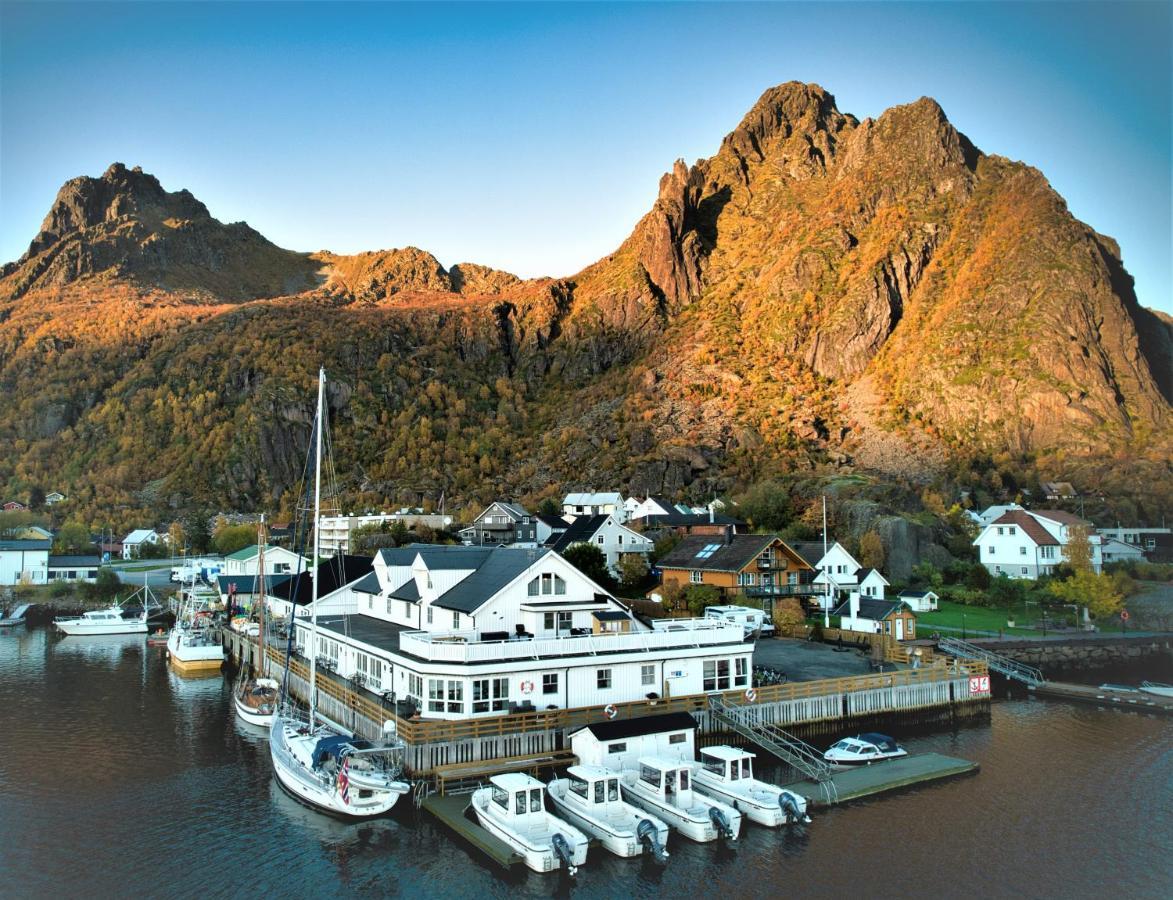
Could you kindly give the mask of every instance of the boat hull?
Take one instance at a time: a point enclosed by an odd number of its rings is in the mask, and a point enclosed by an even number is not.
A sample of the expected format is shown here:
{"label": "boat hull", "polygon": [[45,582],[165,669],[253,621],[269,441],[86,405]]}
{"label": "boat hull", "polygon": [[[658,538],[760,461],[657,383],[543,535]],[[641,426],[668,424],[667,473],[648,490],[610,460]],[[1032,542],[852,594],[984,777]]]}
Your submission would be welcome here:
{"label": "boat hull", "polygon": [[368,819],[387,814],[394,807],[400,796],[410,791],[410,785],[398,781],[396,789],[373,792],[370,797],[361,797],[357,784],[351,792],[351,802],[347,803],[341,795],[334,780],[322,776],[300,763],[289,743],[290,739],[306,740],[288,725],[287,721],[277,717],[272,724],[270,746],[274,774],[282,787],[298,800],[320,811],[337,817],[349,819]]}
{"label": "boat hull", "polygon": [[657,839],[662,847],[667,841],[667,826],[641,809],[628,804],[631,811],[631,823],[618,824],[596,818],[576,809],[574,803],[557,794],[552,784],[546,794],[560,817],[590,837],[596,839],[609,851],[621,857],[633,857],[642,855],[647,848],[636,836],[636,829],[641,820],[651,821],[657,828]]}
{"label": "boat hull", "polygon": [[125,620],[121,623],[113,623],[109,625],[94,623],[87,623],[81,620],[69,621],[55,620],[54,626],[67,635],[78,636],[111,635],[132,634],[146,634],[148,630],[147,624],[143,621]]}
{"label": "boat hull", "polygon": [[[625,782],[624,787],[624,795],[629,802],[663,821],[686,838],[701,843],[713,842],[721,835],[707,814],[694,816],[687,811],[660,801],[658,797],[642,793],[639,788]],[[720,801],[705,797],[704,801],[721,809],[729,821],[733,838],[735,841],[740,832],[741,814]]]}
{"label": "boat hull", "polygon": [[[523,840],[503,822],[483,808],[488,802],[486,797],[482,803],[480,795],[484,788],[474,792],[473,809],[479,824],[493,835],[507,844],[520,854],[527,867],[536,872],[545,873],[565,868],[562,860],[555,852],[551,842],[533,844]],[[560,832],[571,848],[571,866],[577,868],[585,863],[589,844],[587,837],[568,823],[557,820],[561,827]]]}
{"label": "boat hull", "polygon": [[209,674],[219,672],[224,662],[224,651],[222,646],[214,643],[206,644],[189,644],[180,639],[178,631],[173,629],[167,640],[168,658],[171,666],[181,675]]}
{"label": "boat hull", "polygon": [[276,717],[276,713],[260,713],[252,709],[242,702],[238,697],[234,695],[234,704],[236,715],[245,722],[264,728],[270,728]]}
{"label": "boat hull", "polygon": [[[757,824],[772,828],[794,823],[786,812],[779,805],[777,798],[784,791],[780,788],[771,803],[764,797],[747,797],[725,788],[724,785],[703,780],[694,774],[693,784],[695,790],[713,799],[737,809],[745,817]],[[805,813],[806,805],[805,799],[791,792],[787,792],[793,797],[800,812]]]}

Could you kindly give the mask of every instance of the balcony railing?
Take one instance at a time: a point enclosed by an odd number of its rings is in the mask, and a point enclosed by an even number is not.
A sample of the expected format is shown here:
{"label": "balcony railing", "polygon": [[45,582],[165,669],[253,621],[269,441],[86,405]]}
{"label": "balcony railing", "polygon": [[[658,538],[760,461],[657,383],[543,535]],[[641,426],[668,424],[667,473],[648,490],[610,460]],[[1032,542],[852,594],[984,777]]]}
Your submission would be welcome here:
{"label": "balcony railing", "polygon": [[652,632],[609,633],[485,641],[479,639],[479,632],[470,631],[428,632],[405,632],[400,635],[400,651],[431,661],[460,663],[501,661],[599,653],[644,651],[678,647],[690,647],[742,643],[745,634],[741,625],[708,619],[668,619],[657,622]]}
{"label": "balcony railing", "polygon": [[792,584],[765,586],[760,585],[743,588],[745,595],[749,597],[777,597],[800,596],[814,596],[824,594],[826,589],[823,585],[815,584],[801,584]]}

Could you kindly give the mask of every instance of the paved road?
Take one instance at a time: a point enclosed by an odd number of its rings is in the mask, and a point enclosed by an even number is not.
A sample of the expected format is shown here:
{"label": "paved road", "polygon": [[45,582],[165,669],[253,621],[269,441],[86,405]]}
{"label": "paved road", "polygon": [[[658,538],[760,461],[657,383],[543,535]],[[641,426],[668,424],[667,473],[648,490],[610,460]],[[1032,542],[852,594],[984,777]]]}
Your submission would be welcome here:
{"label": "paved road", "polygon": [[868,658],[855,649],[839,652],[833,645],[786,638],[772,638],[758,641],[755,646],[753,659],[754,665],[765,666],[785,672],[790,682],[863,675],[871,672]]}
{"label": "paved road", "polygon": [[141,567],[144,563],[136,562],[125,567],[119,566],[112,566],[122,582],[129,585],[140,586],[145,583],[154,588],[163,587],[170,585],[170,576],[171,566],[169,562],[160,567],[142,571],[127,571],[127,569],[136,569]]}

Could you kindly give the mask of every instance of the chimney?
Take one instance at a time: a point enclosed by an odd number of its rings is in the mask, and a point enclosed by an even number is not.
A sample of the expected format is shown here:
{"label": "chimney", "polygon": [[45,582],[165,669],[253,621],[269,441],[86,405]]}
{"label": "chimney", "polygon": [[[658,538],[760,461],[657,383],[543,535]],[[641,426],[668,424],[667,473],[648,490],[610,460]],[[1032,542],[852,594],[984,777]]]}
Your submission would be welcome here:
{"label": "chimney", "polygon": [[725,541],[726,545],[731,545],[733,542],[733,530],[732,525],[725,525],[723,528]]}
{"label": "chimney", "polygon": [[710,524],[715,523],[715,513],[713,503],[709,503],[709,518]]}
{"label": "chimney", "polygon": [[860,597],[858,590],[854,590],[849,593],[849,601],[850,617],[854,619],[858,618],[859,613]]}

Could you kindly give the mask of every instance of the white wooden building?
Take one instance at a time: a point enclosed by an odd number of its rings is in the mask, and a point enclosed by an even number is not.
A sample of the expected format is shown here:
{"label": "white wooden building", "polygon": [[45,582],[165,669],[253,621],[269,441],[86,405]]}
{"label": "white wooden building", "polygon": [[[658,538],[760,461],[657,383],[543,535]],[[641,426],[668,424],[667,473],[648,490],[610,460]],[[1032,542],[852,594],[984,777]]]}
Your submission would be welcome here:
{"label": "white wooden building", "polygon": [[21,584],[45,584],[48,579],[48,560],[52,542],[44,539],[2,539],[0,543],[0,585],[11,586]]}
{"label": "white wooden building", "polygon": [[577,517],[562,534],[553,537],[546,545],[560,554],[576,543],[588,543],[597,547],[603,554],[610,572],[615,576],[619,576],[619,564],[625,556],[635,554],[647,559],[654,548],[652,540],[620,523],[613,514]]}
{"label": "white wooden building", "polygon": [[1067,547],[1076,529],[1082,528],[1088,535],[1093,570],[1099,572],[1102,568],[1102,539],[1091,524],[1065,511],[1016,509],[1008,511],[983,529],[973,543],[979,550],[979,560],[994,577],[1003,575],[1010,578],[1034,580],[1043,575],[1048,575],[1067,558]]}
{"label": "white wooden building", "polygon": [[563,502],[563,513],[574,516],[613,515],[621,522],[627,521],[627,510],[624,499],[620,492],[579,492],[567,494]]}
{"label": "white wooden building", "polygon": [[[265,575],[292,575],[306,570],[309,564],[308,559],[287,549],[273,545],[267,545],[264,549]],[[222,574],[229,576],[259,575],[260,546],[254,544],[225,557]]]}
{"label": "white wooden building", "polygon": [[[744,642],[741,625],[705,620],[673,620],[674,630],[654,631],[639,623],[622,604],[556,553],[546,549],[413,545],[379,552],[371,575],[348,585],[357,605],[355,614],[320,616],[318,655],[330,656],[342,676],[360,673],[367,686],[414,702],[424,718],[451,719],[498,715],[520,709],[570,708],[748,687],[753,646]],[[305,653],[310,622],[297,618],[297,644]]]}
{"label": "white wooden building", "polygon": [[599,766],[615,770],[638,769],[640,757],[655,757],[693,761],[696,757],[696,720],[685,711],[591,724],[570,732],[571,747],[581,764]]}

